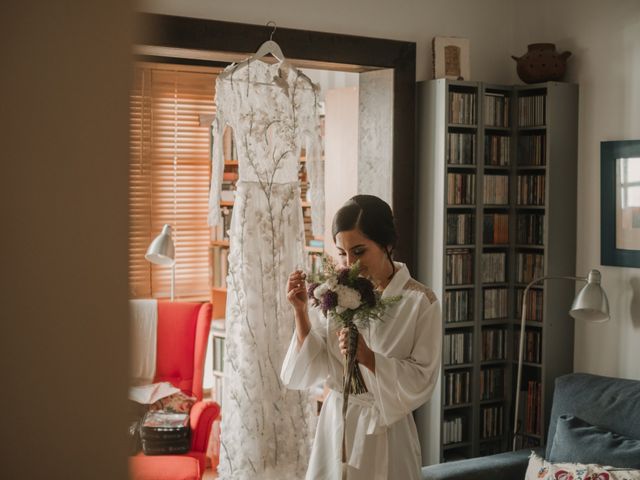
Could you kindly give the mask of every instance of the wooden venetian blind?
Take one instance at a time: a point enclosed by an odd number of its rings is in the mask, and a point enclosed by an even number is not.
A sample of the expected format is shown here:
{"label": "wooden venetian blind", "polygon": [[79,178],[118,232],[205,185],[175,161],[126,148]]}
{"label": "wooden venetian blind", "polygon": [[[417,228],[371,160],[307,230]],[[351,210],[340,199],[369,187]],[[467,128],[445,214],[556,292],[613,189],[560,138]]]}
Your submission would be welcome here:
{"label": "wooden venetian blind", "polygon": [[131,298],[168,297],[170,293],[171,268],[152,264],[145,260],[144,255],[151,240],[159,234],[164,224],[172,225],[176,254],[175,297],[183,299],[210,299],[209,272],[210,229],[207,224],[208,194],[210,182],[210,128],[200,125],[200,114],[214,114],[214,92],[216,71],[212,69],[144,64],[138,64],[135,69],[134,83],[131,90],[130,110],[129,229],[129,272],[130,292]]}

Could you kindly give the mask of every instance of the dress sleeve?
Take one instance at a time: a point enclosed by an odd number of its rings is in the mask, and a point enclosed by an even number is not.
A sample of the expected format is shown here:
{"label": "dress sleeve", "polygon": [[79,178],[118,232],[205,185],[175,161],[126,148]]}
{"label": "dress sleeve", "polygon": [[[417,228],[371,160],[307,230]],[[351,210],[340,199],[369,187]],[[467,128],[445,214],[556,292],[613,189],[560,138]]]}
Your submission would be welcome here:
{"label": "dress sleeve", "polygon": [[312,328],[302,344],[299,348],[295,331],[291,341],[281,369],[281,379],[288,388],[296,390],[308,389],[323,381],[328,376],[328,362],[326,338],[326,323],[321,321],[320,316],[314,309],[310,309],[309,315],[312,322]]}
{"label": "dress sleeve", "polygon": [[312,231],[314,236],[324,236],[324,230],[325,203],[324,180],[324,161],[322,153],[322,140],[320,130],[320,120],[315,111],[311,118],[311,127],[307,136],[306,152],[307,160],[307,170],[310,186],[311,215],[312,225]]}
{"label": "dress sleeve", "polygon": [[433,303],[429,303],[425,300],[424,307],[420,309],[414,337],[411,355],[406,359],[390,358],[375,352],[375,375],[366,368],[361,368],[368,388],[374,396],[380,413],[378,423],[387,426],[391,425],[405,416],[429,400],[438,379],[441,355],[442,333],[440,304],[437,300]]}
{"label": "dress sleeve", "polygon": [[208,226],[215,226],[219,224],[221,220],[220,206],[219,203],[224,167],[223,136],[226,125],[226,121],[221,102],[220,91],[218,88],[216,96],[216,115],[211,126],[211,159],[212,165],[209,197]]}

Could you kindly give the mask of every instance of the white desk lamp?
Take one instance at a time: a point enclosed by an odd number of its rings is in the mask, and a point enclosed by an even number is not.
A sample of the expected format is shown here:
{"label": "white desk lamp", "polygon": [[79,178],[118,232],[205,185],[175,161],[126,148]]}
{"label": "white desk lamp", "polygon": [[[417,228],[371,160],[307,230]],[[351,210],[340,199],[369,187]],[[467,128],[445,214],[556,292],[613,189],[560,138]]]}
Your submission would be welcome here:
{"label": "white desk lamp", "polygon": [[519,347],[519,354],[515,403],[513,438],[513,451],[516,451],[516,442],[518,434],[518,427],[519,402],[522,372],[527,300],[527,295],[531,286],[539,282],[550,279],[557,279],[586,281],[588,284],[579,291],[574,300],[569,313],[574,318],[580,320],[586,320],[596,322],[604,322],[609,320],[609,304],[606,294],[600,285],[601,275],[598,270],[591,270],[588,277],[554,276],[545,276],[534,279],[528,284],[523,293],[520,330]]}
{"label": "white desk lamp", "polygon": [[162,232],[152,241],[147,250],[145,257],[151,263],[160,265],[171,266],[171,287],[170,294],[172,303],[174,299],[175,271],[175,251],[173,241],[171,235],[171,227],[168,223],[163,226]]}

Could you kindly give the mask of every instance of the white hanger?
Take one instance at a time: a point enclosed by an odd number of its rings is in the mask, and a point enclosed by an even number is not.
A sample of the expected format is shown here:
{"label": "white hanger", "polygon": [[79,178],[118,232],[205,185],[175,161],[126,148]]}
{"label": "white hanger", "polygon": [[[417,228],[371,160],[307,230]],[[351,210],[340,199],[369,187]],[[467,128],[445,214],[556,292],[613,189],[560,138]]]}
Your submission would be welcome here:
{"label": "white hanger", "polygon": [[270,54],[282,63],[286,59],[280,47],[276,42],[272,40],[274,34],[277,28],[275,22],[269,21],[266,26],[273,26],[273,29],[270,35],[270,39],[264,42],[255,53],[243,61],[236,64],[231,68],[219,74],[219,78],[224,78],[234,72],[239,67],[253,61],[258,60]]}

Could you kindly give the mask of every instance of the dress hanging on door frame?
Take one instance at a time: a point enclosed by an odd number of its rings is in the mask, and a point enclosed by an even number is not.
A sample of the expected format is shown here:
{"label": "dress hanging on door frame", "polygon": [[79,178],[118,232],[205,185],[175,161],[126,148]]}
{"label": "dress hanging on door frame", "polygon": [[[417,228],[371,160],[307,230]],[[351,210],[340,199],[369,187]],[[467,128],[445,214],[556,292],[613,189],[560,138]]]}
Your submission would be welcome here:
{"label": "dress hanging on door frame", "polygon": [[295,327],[293,310],[286,299],[286,283],[289,273],[305,266],[305,240],[300,188],[298,176],[301,148],[305,147],[312,208],[313,235],[323,235],[324,205],[324,168],[322,157],[317,88],[305,75],[285,62],[270,64],[260,61],[250,61],[244,65],[227,67],[225,76],[216,81],[216,117],[212,125],[213,143],[213,165],[209,209],[209,223],[214,226],[220,222],[219,198],[224,167],[222,139],[226,125],[232,128],[238,156],[238,180],[230,231],[229,269],[227,279],[226,331],[219,473],[220,480],[283,480],[304,478],[316,422],[315,410],[307,392],[288,390],[280,381],[280,370]]}

